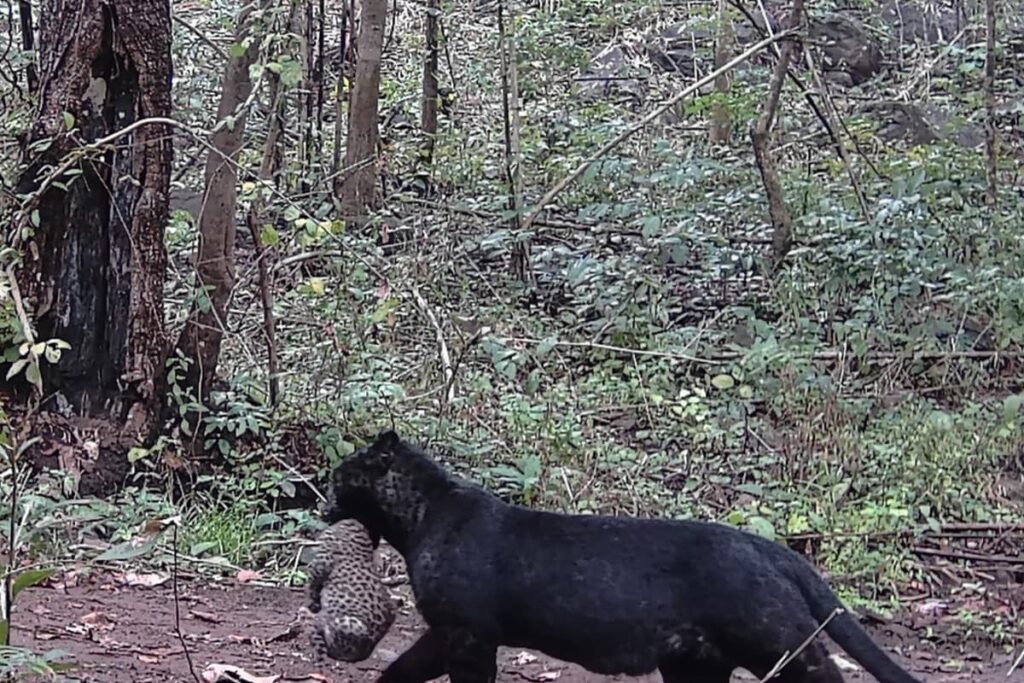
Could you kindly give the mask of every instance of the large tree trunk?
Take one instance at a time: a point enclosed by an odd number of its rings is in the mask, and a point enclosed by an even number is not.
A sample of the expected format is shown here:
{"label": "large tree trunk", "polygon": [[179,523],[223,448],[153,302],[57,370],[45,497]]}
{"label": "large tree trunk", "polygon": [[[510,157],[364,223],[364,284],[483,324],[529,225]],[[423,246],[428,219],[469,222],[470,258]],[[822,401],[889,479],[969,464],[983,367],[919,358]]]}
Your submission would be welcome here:
{"label": "large tree trunk", "polygon": [[[45,0],[40,7],[40,58],[39,111],[29,134],[24,171],[18,182],[19,192],[30,195],[22,224],[25,260],[17,279],[40,340],[60,338],[72,346],[54,366],[43,365],[44,394],[59,392],[79,414],[107,416],[137,434],[150,434],[155,427],[157,388],[162,377],[166,348],[163,315],[163,285],[166,268],[164,233],[167,220],[172,150],[170,126],[165,122],[171,111],[171,20],[167,0]],[[132,125],[150,117],[163,117],[165,121]],[[53,177],[53,169],[67,172]]]}
{"label": "large tree trunk", "polygon": [[378,171],[376,157],[379,137],[378,120],[380,75],[387,4],[387,0],[364,0],[363,9],[357,43],[357,60],[355,81],[353,88],[343,178],[339,190],[342,212],[345,218],[360,221],[376,207]]}
{"label": "large tree trunk", "polygon": [[[200,403],[205,403],[214,380],[227,321],[227,303],[234,284],[234,249],[236,237],[237,176],[236,163],[242,146],[248,112],[248,101],[253,89],[249,71],[259,53],[260,41],[253,39],[245,51],[229,59],[222,82],[222,94],[217,113],[218,128],[213,138],[205,169],[206,192],[199,222],[199,243],[196,263],[197,283],[196,300],[176,346],[186,362],[183,383]],[[242,45],[252,30],[253,13],[251,7],[242,11],[237,21],[236,42]],[[272,0],[263,0],[262,9],[268,8]]]}

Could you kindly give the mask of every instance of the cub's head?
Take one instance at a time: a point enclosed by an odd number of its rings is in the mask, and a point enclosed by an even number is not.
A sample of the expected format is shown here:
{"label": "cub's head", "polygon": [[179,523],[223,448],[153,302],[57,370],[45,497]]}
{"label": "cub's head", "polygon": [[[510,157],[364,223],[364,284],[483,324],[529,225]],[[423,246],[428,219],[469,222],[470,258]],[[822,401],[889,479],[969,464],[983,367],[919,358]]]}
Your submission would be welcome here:
{"label": "cub's head", "polygon": [[328,508],[324,516],[326,522],[330,524],[346,519],[354,519],[360,522],[367,530],[376,547],[387,526],[387,514],[385,508],[390,497],[385,490],[385,483],[391,469],[395,451],[400,441],[396,433],[390,430],[381,433],[370,443],[342,461],[332,472],[332,490]]}
{"label": "cub's head", "polygon": [[332,473],[332,495],[325,519],[329,524],[344,519],[356,519],[365,527],[376,545],[382,535],[401,552],[405,540],[421,521],[432,498],[450,488],[453,484],[447,473],[432,461],[428,455],[389,430],[381,433],[369,444],[344,460]]}

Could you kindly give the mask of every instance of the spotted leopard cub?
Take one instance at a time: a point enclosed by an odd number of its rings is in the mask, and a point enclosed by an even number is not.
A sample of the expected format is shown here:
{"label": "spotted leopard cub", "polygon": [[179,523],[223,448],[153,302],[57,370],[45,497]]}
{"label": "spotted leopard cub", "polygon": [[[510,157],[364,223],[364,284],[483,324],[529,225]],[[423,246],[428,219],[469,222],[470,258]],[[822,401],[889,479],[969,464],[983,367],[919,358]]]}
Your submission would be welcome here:
{"label": "spotted leopard cub", "polygon": [[357,662],[367,659],[393,623],[395,616],[395,606],[378,573],[373,543],[367,531],[359,522],[350,519],[337,522],[326,529],[320,536],[321,547],[310,567],[310,611],[315,614],[310,640],[318,660],[323,661],[325,657],[346,662]]}

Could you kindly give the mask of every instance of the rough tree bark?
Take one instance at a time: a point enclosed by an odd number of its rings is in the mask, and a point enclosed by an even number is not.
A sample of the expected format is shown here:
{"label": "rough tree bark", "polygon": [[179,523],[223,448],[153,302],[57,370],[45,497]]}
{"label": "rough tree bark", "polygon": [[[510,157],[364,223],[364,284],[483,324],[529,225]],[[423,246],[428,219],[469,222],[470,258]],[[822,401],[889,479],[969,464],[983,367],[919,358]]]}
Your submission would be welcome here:
{"label": "rough tree bark", "polygon": [[[177,343],[177,349],[186,363],[183,374],[183,383],[200,403],[206,403],[214,379],[227,320],[227,304],[234,281],[234,248],[236,237],[237,176],[236,163],[242,144],[253,86],[249,71],[258,56],[260,41],[254,38],[242,53],[230,58],[226,66],[222,83],[222,94],[217,113],[218,122],[205,168],[206,188],[199,223],[199,243],[196,261],[197,283],[196,299]],[[236,43],[243,44],[253,30],[253,13],[250,7],[239,14],[236,32]],[[272,0],[263,0],[262,8],[267,10]]]}
{"label": "rough tree bark", "polygon": [[428,168],[432,165],[438,122],[438,68],[439,62],[438,39],[438,0],[427,0],[425,23],[425,47],[426,51],[423,70],[422,83],[421,127],[424,138],[420,154],[420,160],[424,167]]}
{"label": "rough tree bark", "polygon": [[378,167],[376,157],[379,138],[378,116],[381,63],[387,6],[387,0],[364,0],[358,35],[356,72],[351,99],[350,118],[346,144],[345,167],[338,191],[343,216],[348,220],[362,221],[376,206],[378,201],[377,192]]}
{"label": "rough tree bark", "polygon": [[[792,220],[785,202],[781,183],[769,147],[770,132],[776,115],[783,85],[789,65],[797,45],[798,39],[792,36],[783,45],[769,87],[769,92],[762,111],[751,131],[751,135],[755,157],[767,195],[770,216],[773,226],[772,249],[773,268],[778,266],[789,252],[792,245]],[[794,0],[786,26],[787,30],[794,31],[800,27],[803,19],[804,9],[804,0]]]}
{"label": "rough tree bark", "polygon": [[[166,268],[164,233],[167,221],[172,153],[171,130],[167,120],[171,112],[171,20],[167,0],[45,0],[40,7],[40,58],[39,109],[28,139],[18,191],[28,197],[25,215],[38,217],[21,225],[25,260],[17,275],[20,289],[36,321],[39,339],[60,338],[72,345],[55,366],[43,369],[44,393],[59,392],[79,414],[104,417],[122,425],[127,433],[149,436],[156,428],[158,392],[166,355],[162,291]],[[163,122],[139,123],[155,116]]]}
{"label": "rough tree bark", "polygon": [[986,0],[986,54],[984,84],[986,111],[985,143],[987,166],[987,176],[986,199],[987,204],[992,207],[996,207],[998,194],[997,173],[996,119],[995,114],[996,107],[995,92],[995,75],[996,15],[996,0]]}
{"label": "rough tree bark", "polygon": [[[719,69],[729,60],[733,50],[734,37],[732,24],[728,12],[728,0],[719,0],[715,49],[715,68]],[[709,128],[709,142],[713,145],[726,143],[729,139],[733,128],[729,111],[724,103],[719,102],[712,107],[711,116],[711,124]],[[730,72],[723,72],[715,81],[715,92],[724,97],[730,90],[732,78]]]}

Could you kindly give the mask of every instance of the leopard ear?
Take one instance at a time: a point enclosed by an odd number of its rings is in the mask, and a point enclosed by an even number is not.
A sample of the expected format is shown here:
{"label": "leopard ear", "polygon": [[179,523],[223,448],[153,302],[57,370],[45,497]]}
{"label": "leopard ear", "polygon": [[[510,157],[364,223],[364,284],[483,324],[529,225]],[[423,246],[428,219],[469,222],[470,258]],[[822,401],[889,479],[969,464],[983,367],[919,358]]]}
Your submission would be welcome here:
{"label": "leopard ear", "polygon": [[390,429],[380,432],[370,445],[369,450],[372,453],[384,464],[389,466],[396,450],[400,443],[400,438],[395,431]]}
{"label": "leopard ear", "polygon": [[372,445],[373,450],[378,451],[385,451],[389,452],[393,451],[400,441],[400,438],[394,430],[388,429],[379,433],[375,439]]}

